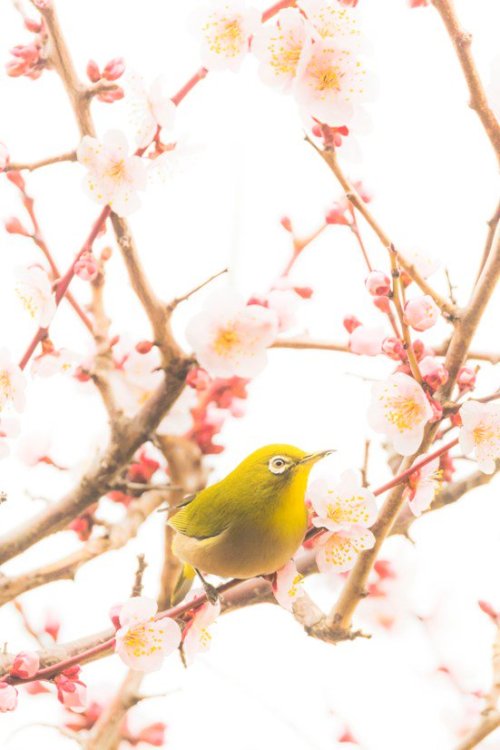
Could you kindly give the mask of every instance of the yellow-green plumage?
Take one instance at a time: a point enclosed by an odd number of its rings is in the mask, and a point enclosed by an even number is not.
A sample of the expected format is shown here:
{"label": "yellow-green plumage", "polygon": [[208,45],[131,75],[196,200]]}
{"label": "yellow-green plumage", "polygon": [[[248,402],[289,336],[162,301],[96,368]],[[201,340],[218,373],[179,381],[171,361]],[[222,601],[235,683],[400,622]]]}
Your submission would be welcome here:
{"label": "yellow-green plumage", "polygon": [[[223,577],[247,578],[273,572],[285,565],[299,547],[307,529],[307,510],[305,504],[305,495],[308,476],[314,462],[326,453],[309,455],[294,446],[276,444],[261,448],[250,455],[223,480],[203,490],[178,510],[168,522],[177,532],[174,541],[174,551],[181,560],[204,572]],[[286,464],[281,473],[281,458]]]}

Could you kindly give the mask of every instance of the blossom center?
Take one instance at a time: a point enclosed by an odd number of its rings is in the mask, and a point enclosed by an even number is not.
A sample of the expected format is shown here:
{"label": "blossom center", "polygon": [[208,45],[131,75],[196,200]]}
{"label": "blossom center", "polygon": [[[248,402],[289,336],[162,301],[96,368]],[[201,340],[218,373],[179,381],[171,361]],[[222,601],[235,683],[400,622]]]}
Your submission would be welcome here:
{"label": "blossom center", "polygon": [[277,74],[290,75],[295,75],[302,51],[302,46],[298,43],[293,46],[285,47],[283,44],[283,37],[281,37],[276,40],[278,43],[276,49],[273,45],[271,64]]}
{"label": "blossom center", "polygon": [[0,390],[7,398],[11,396],[12,390],[12,384],[11,379],[9,373],[5,370],[0,371]]}
{"label": "blossom center", "polygon": [[107,171],[107,176],[117,181],[123,179],[125,175],[125,162],[124,158],[116,161],[112,161]]}
{"label": "blossom center", "polygon": [[412,429],[422,420],[423,414],[423,410],[421,405],[411,398],[396,398],[388,398],[386,404],[386,412],[387,420],[401,431]]}
{"label": "blossom center", "polygon": [[162,640],[161,635],[164,631],[157,629],[153,624],[153,619],[148,623],[141,623],[128,631],[124,638],[124,642],[127,650],[132,652],[133,656],[138,657],[151,655],[162,648]]}
{"label": "blossom center", "polygon": [[212,31],[209,38],[209,46],[212,52],[219,54],[225,54],[231,56],[239,55],[242,38],[242,31],[238,19],[232,19],[224,18],[212,23],[208,22],[203,29],[208,32]]}
{"label": "blossom center", "polygon": [[214,348],[217,354],[222,355],[227,355],[240,341],[240,339],[234,328],[226,328],[219,331],[218,335],[214,343]]}
{"label": "blossom center", "polygon": [[22,290],[21,288],[17,288],[16,292],[23,306],[32,318],[34,318],[38,311],[38,306],[35,301],[34,297],[27,292]]}
{"label": "blossom center", "polygon": [[473,431],[473,438],[476,445],[481,445],[494,441],[500,441],[500,429],[495,429],[493,425],[489,425],[484,423],[480,423]]}

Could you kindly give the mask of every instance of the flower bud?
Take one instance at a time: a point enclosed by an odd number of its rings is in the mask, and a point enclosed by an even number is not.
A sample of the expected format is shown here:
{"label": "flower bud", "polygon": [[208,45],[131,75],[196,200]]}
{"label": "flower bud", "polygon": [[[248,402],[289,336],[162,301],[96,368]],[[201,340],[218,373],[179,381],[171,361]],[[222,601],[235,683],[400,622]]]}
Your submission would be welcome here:
{"label": "flower bud", "polygon": [[102,249],[100,256],[101,261],[106,262],[112,257],[112,248],[108,246],[107,246]]}
{"label": "flower bud", "polygon": [[352,315],[353,316],[346,316],[343,321],[344,327],[348,333],[352,333],[357,327],[361,325],[361,321]]}
{"label": "flower bud", "polygon": [[121,87],[117,86],[111,90],[102,92],[97,95],[97,99],[105,103],[112,103],[116,101],[121,100],[125,95],[124,91]]}
{"label": "flower bud", "polygon": [[3,712],[13,711],[17,707],[18,693],[15,687],[5,682],[0,682],[0,712],[5,713]]}
{"label": "flower bud", "polygon": [[65,707],[77,712],[85,710],[87,695],[86,685],[77,679],[80,670],[78,667],[78,672],[74,672],[73,669],[66,670],[62,674],[55,677],[54,682],[57,688],[57,698]]}
{"label": "flower bud", "polygon": [[300,287],[294,286],[293,289],[301,298],[305,299],[309,299],[313,296],[314,290],[310,287]]}
{"label": "flower bud", "polygon": [[462,419],[459,411],[450,414],[449,417],[452,425],[459,428],[462,427]]}
{"label": "flower bud", "polygon": [[18,187],[23,192],[25,188],[25,183],[24,179],[21,174],[17,171],[9,171],[6,176],[8,180]]}
{"label": "flower bud", "polygon": [[418,331],[424,331],[435,325],[439,316],[439,309],[432,299],[428,294],[409,301],[406,305],[404,312],[407,323],[413,328]]}
{"label": "flower bud", "polygon": [[386,314],[390,312],[390,304],[389,300],[387,296],[378,296],[373,298],[373,302],[376,307],[382,312]]}
{"label": "flower bud", "polygon": [[193,367],[188,373],[186,379],[186,384],[190,387],[197,390],[203,390],[209,386],[211,379],[207,371],[202,368],[198,367]]}
{"label": "flower bud", "polygon": [[0,141],[0,172],[2,172],[8,164],[10,159],[8,150],[6,146],[2,143]]}
{"label": "flower bud", "polygon": [[461,394],[474,389],[476,382],[476,372],[474,369],[467,367],[461,367],[457,375],[457,384],[459,388]]}
{"label": "flower bud", "polygon": [[137,736],[137,741],[141,743],[145,743],[155,747],[164,747],[166,726],[163,722],[157,722],[147,726],[141,730]]}
{"label": "flower bud", "polygon": [[10,675],[24,679],[28,679],[33,677],[38,671],[40,664],[39,655],[35,652],[19,652],[15,657],[10,670]]}
{"label": "flower bud", "polygon": [[97,261],[94,255],[90,252],[83,254],[74,264],[74,274],[85,281],[92,281],[98,276],[99,269]]}
{"label": "flower bud", "polygon": [[42,26],[40,22],[30,18],[25,17],[24,20],[24,25],[27,30],[33,33],[40,33]]}
{"label": "flower bud", "polygon": [[375,356],[381,353],[381,346],[385,336],[384,330],[380,327],[372,328],[362,325],[355,328],[351,334],[349,342],[350,350],[354,353],[361,355]]}
{"label": "flower bud", "polygon": [[108,614],[111,621],[117,631],[121,626],[120,620],[119,616],[123,605],[121,604],[114,604],[110,609]]}
{"label": "flower bud", "polygon": [[334,203],[330,209],[326,212],[325,217],[325,223],[333,225],[348,225],[349,223],[345,213],[346,211],[346,206],[339,203]]}
{"label": "flower bud", "polygon": [[435,399],[429,396],[428,400],[432,410],[433,415],[428,422],[433,423],[440,421],[443,415],[443,408],[441,404]]}
{"label": "flower bud", "polygon": [[365,285],[369,293],[374,296],[385,296],[391,291],[391,281],[388,275],[381,271],[373,270],[368,275],[365,280]]}
{"label": "flower bud", "polygon": [[387,560],[377,560],[374,564],[374,570],[382,580],[387,578],[392,579],[396,578],[396,574],[393,566],[391,562]]}
{"label": "flower bud", "polygon": [[382,352],[392,359],[398,361],[406,361],[406,354],[402,341],[395,337],[388,337],[383,340],[382,345]]}
{"label": "flower bud", "polygon": [[96,83],[102,78],[101,73],[99,68],[96,62],[92,59],[87,62],[86,72],[89,79],[92,83]]}
{"label": "flower bud", "polygon": [[123,58],[117,57],[109,61],[104,68],[102,75],[102,77],[109,81],[114,81],[121,77],[125,70],[125,63]]}
{"label": "flower bud", "polygon": [[284,216],[280,218],[280,223],[285,230],[286,231],[291,233],[292,231],[292,224],[291,220],[288,216]]}
{"label": "flower bud", "polygon": [[138,342],[135,347],[135,350],[140,354],[146,354],[150,352],[154,345],[153,342],[147,341],[148,340],[145,340]]}
{"label": "flower bud", "polygon": [[442,385],[447,382],[449,374],[443,363],[440,362],[435,358],[431,356],[426,356],[420,361],[419,366],[424,382],[426,382],[432,390],[437,390]]}
{"label": "flower bud", "polygon": [[55,643],[57,641],[59,632],[60,631],[61,623],[59,619],[53,612],[49,612],[46,616],[45,623],[43,629],[44,632],[50,636]]}
{"label": "flower bud", "polygon": [[12,216],[7,218],[4,222],[4,225],[7,232],[13,234],[17,234],[25,236],[30,236],[30,234],[17,217]]}
{"label": "flower bud", "polygon": [[488,602],[484,600],[478,600],[478,604],[481,610],[491,618],[495,624],[499,622],[500,617],[500,613],[496,611],[492,605]]}

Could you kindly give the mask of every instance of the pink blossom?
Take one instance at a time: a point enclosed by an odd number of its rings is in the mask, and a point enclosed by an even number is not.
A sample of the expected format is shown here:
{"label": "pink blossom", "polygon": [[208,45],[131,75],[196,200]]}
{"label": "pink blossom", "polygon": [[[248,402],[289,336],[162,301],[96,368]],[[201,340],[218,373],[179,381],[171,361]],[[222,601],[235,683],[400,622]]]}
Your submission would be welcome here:
{"label": "pink blossom", "polygon": [[350,529],[323,535],[319,541],[316,559],[319,571],[323,573],[334,571],[338,573],[350,570],[355,564],[360,553],[373,547],[375,543],[375,538],[372,532],[362,526],[354,525]]}
{"label": "pink blossom", "polygon": [[201,57],[204,66],[210,70],[238,70],[248,50],[250,37],[260,29],[260,14],[256,9],[247,7],[244,0],[214,0],[209,7],[200,9],[193,21],[196,33],[201,36]]}
{"label": "pink blossom", "polygon": [[[440,464],[439,458],[436,458],[425,465],[417,471],[411,474],[408,480],[408,486],[404,489],[403,497],[408,501],[409,507],[415,516],[419,516],[429,508],[441,486],[441,472],[439,468]],[[422,454],[413,462],[412,466],[426,458],[428,454]]]}
{"label": "pink blossom", "polygon": [[465,393],[474,389],[475,388],[476,380],[477,375],[475,370],[469,367],[461,367],[458,373],[456,382],[459,388],[461,394]]}
{"label": "pink blossom", "polygon": [[92,281],[98,276],[99,269],[97,261],[94,255],[90,252],[84,254],[74,263],[74,274],[84,281]]}
{"label": "pink blossom", "polygon": [[413,328],[418,331],[424,331],[434,326],[438,319],[440,313],[439,309],[433,300],[428,294],[409,301],[406,305],[404,311],[406,322]]}
{"label": "pink blossom", "polygon": [[6,417],[2,416],[0,419],[0,458],[3,458],[8,455],[10,451],[8,439],[17,437],[20,433],[20,421],[15,417]]}
{"label": "pink blossom", "polygon": [[51,438],[48,432],[34,432],[24,435],[20,439],[17,448],[17,455],[20,461],[31,467],[35,466],[41,462],[47,461],[51,448]]}
{"label": "pink blossom", "polygon": [[446,383],[448,379],[448,372],[444,365],[444,363],[431,356],[425,356],[419,363],[419,368],[423,379],[429,386],[433,390],[437,390],[442,385]]}
{"label": "pink blossom", "polygon": [[359,473],[351,469],[342,473],[339,481],[331,483],[324,479],[318,479],[312,482],[307,492],[307,497],[317,515],[311,520],[314,526],[327,529],[334,532],[341,531],[348,531],[354,526],[370,527],[376,519],[377,509],[375,498],[371,492],[362,486]]}
{"label": "pink blossom", "polygon": [[334,202],[325,215],[325,223],[333,225],[348,225],[352,223],[348,213],[348,205],[343,202]]}
{"label": "pink blossom", "polygon": [[0,712],[4,713],[6,712],[15,710],[17,706],[18,697],[18,693],[17,689],[13,686],[5,682],[0,682]]}
{"label": "pink blossom", "polygon": [[[429,278],[433,274],[440,268],[440,262],[419,250],[408,249],[400,253],[407,263],[413,266],[419,274],[421,276],[425,279]],[[409,283],[411,283],[411,279],[409,279]]]}
{"label": "pink blossom", "polygon": [[384,433],[393,444],[396,451],[403,455],[411,455],[417,451],[422,441],[425,425],[433,416],[432,409],[422,388],[412,377],[402,373],[395,373],[384,382],[374,384],[372,392],[372,401],[368,413],[368,420],[371,427],[377,432]]}
{"label": "pink blossom", "polygon": [[86,72],[89,79],[92,83],[97,83],[101,79],[102,75],[98,66],[96,62],[92,59],[87,62]]}
{"label": "pink blossom", "polygon": [[85,684],[78,679],[81,670],[79,666],[75,666],[66,670],[54,678],[54,682],[57,688],[57,698],[65,707],[70,709],[75,712],[84,712],[87,702],[87,688]]}
{"label": "pink blossom", "polygon": [[7,232],[11,234],[18,234],[24,236],[30,236],[30,234],[18,218],[14,216],[8,218],[4,221],[4,225]]}
{"label": "pink blossom", "polygon": [[391,289],[391,282],[389,277],[383,271],[372,270],[365,279],[365,285],[369,293],[374,296],[387,295]]}
{"label": "pink blossom", "polygon": [[296,326],[298,318],[297,314],[300,301],[300,297],[295,291],[288,289],[272,289],[267,295],[266,300],[268,308],[276,313],[278,320],[279,332],[283,333]]}
{"label": "pink blossom", "polygon": [[132,669],[143,672],[152,672],[161,668],[164,658],[177,649],[181,640],[181,631],[177,623],[169,617],[154,620],[158,608],[155,600],[143,596],[133,597],[126,602],[121,609],[119,617],[121,627],[116,634],[116,644],[115,649],[122,660]]}
{"label": "pink blossom", "polygon": [[348,333],[352,333],[356,328],[362,325],[358,318],[354,315],[344,316],[343,323],[344,327]]}
{"label": "pink blossom", "polygon": [[24,679],[32,678],[38,671],[40,664],[39,655],[35,652],[19,652],[15,657],[10,670],[10,675]]}
{"label": "pink blossom", "polygon": [[46,271],[40,266],[34,265],[26,268],[23,267],[18,269],[16,275],[17,279],[16,292],[24,307],[31,317],[37,320],[40,326],[44,327],[48,327],[56,311],[56,303],[51,282]]}
{"label": "pink blossom", "polygon": [[386,337],[382,343],[382,352],[392,359],[398,361],[406,361],[406,354],[403,343],[400,339],[393,337]]}
{"label": "pink blossom", "polygon": [[469,400],[461,408],[459,412],[463,426],[460,432],[460,444],[463,452],[467,454],[473,451],[479,467],[485,474],[492,474],[495,470],[495,461],[500,458],[500,404],[493,402],[483,404],[477,401]]}
{"label": "pink blossom", "polygon": [[349,347],[352,352],[361,355],[376,356],[382,352],[382,343],[386,337],[386,333],[383,327],[371,327],[360,325],[355,328],[351,334],[349,341]]}
{"label": "pink blossom", "polygon": [[262,24],[252,40],[252,51],[260,61],[259,72],[262,78],[266,83],[283,91],[289,91],[294,80],[303,48],[307,38],[316,34],[315,30],[298,10],[293,7],[280,11],[273,22],[268,24]]}
{"label": "pink blossom", "polygon": [[74,369],[78,362],[78,358],[76,354],[67,349],[63,349],[49,351],[40,355],[33,360],[31,367],[31,374],[43,377],[50,377],[56,374],[62,374],[67,373]]}
{"label": "pink blossom", "polygon": [[103,78],[109,81],[114,81],[120,78],[123,74],[125,70],[125,63],[123,58],[118,57],[110,60],[105,66],[102,73]]}
{"label": "pink blossom", "polygon": [[182,648],[185,660],[188,665],[192,663],[197,653],[207,651],[210,646],[212,636],[208,629],[213,624],[220,613],[220,601],[213,605],[207,602],[195,612],[194,616],[185,629],[183,635]]}
{"label": "pink blossom", "polygon": [[292,560],[275,573],[272,585],[272,591],[277,601],[281,606],[289,611],[293,611],[293,606],[303,595],[302,584],[305,577],[298,572],[295,562]]}
{"label": "pink blossom", "polygon": [[258,305],[246,305],[241,298],[230,291],[208,298],[204,311],[193,318],[187,326],[186,336],[194,351],[200,365],[215,377],[230,377],[235,375],[244,378],[254,377],[264,369],[267,361],[266,350],[275,340],[278,330],[278,318],[275,312]]}
{"label": "pink blossom", "polygon": [[137,192],[146,188],[147,172],[144,160],[135,155],[129,156],[127,142],[123,134],[118,131],[110,131],[104,135],[102,142],[90,136],[84,136],[77,150],[78,161],[89,171],[84,183],[85,187],[90,196],[97,202],[103,205],[109,205],[115,213],[121,216],[126,216],[138,208],[140,204]]}
{"label": "pink blossom", "polygon": [[0,348],[0,413],[7,405],[11,405],[19,412],[23,410],[25,405],[25,389],[26,385],[24,376],[17,364],[13,362],[8,351],[4,348]]}
{"label": "pink blossom", "polygon": [[[158,128],[171,131],[175,123],[176,107],[166,92],[166,84],[163,77],[157,77],[148,88],[141,76],[133,73],[129,78],[128,85],[132,111],[132,117],[135,130],[135,139],[138,146],[143,148],[149,145],[153,140]],[[159,138],[165,137],[163,131]]]}

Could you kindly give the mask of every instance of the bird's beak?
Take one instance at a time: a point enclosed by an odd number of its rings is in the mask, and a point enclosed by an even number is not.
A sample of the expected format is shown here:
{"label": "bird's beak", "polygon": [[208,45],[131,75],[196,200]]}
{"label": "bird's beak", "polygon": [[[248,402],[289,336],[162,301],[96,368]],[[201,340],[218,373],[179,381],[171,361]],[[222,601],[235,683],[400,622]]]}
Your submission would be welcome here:
{"label": "bird's beak", "polygon": [[314,453],[307,455],[304,458],[297,462],[299,464],[310,463],[314,463],[331,454],[336,451],[333,448],[332,450],[328,450]]}

